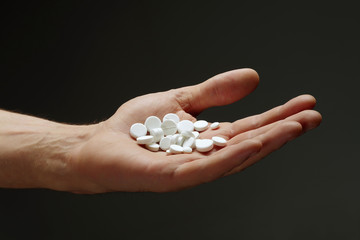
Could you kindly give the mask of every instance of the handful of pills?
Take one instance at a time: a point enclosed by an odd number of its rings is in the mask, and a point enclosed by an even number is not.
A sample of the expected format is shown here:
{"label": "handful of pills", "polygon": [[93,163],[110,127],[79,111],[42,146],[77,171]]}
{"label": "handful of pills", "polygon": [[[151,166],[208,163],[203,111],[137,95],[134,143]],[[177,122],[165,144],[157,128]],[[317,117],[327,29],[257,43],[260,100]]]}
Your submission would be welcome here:
{"label": "handful of pills", "polygon": [[[169,113],[164,116],[162,122],[157,116],[151,116],[147,118],[144,124],[138,123],[133,124],[130,129],[130,135],[136,140],[139,145],[144,145],[148,150],[156,152],[160,149],[167,152],[169,154],[188,153],[192,153],[194,148],[199,152],[207,152],[213,149],[214,145],[221,147],[225,146],[227,142],[223,137],[212,137],[212,139],[199,139],[199,132],[204,131],[209,127],[209,123],[204,120],[199,120],[194,123],[188,120],[184,120],[180,121],[180,118],[175,113]],[[210,127],[212,129],[216,129],[219,127],[219,123],[215,121]]]}

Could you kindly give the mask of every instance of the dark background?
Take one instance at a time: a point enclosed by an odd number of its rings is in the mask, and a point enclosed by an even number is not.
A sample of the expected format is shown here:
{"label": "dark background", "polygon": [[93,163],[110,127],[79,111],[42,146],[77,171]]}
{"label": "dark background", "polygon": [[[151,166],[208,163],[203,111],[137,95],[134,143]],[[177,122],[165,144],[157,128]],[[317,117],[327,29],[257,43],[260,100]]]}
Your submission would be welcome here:
{"label": "dark background", "polygon": [[318,99],[317,110],[323,114],[323,123],[319,128],[286,145],[282,150],[274,153],[261,162],[239,174],[177,193],[111,193],[95,195],[79,195],[48,190],[22,190],[0,189],[0,239],[121,239],[285,239],[360,239],[360,166],[358,152],[360,145],[359,136],[359,88],[358,77],[360,49],[359,18],[357,5],[342,1],[333,4],[328,1],[308,4],[292,1],[228,1],[178,2],[116,1],[105,3],[87,1],[67,3],[62,2],[14,2],[1,4],[1,41],[0,108],[29,114],[61,122],[80,124],[97,122],[110,117],[123,102],[140,95],[198,83],[216,74],[237,68],[250,67],[258,71],[262,81],[256,91],[241,101],[230,106],[213,108],[201,114],[201,118],[211,121],[231,121],[267,110],[303,93],[310,93]]}

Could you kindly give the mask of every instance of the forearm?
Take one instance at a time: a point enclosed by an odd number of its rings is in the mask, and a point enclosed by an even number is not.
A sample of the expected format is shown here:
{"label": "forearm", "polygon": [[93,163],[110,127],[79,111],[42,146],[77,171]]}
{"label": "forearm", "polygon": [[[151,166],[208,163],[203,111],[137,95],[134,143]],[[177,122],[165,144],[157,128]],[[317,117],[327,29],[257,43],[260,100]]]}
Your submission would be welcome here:
{"label": "forearm", "polygon": [[81,145],[91,134],[92,126],[75,126],[57,123],[42,119],[25,115],[0,110],[0,187],[19,188],[47,188],[59,190],[69,190],[72,176],[72,163],[74,155]]}

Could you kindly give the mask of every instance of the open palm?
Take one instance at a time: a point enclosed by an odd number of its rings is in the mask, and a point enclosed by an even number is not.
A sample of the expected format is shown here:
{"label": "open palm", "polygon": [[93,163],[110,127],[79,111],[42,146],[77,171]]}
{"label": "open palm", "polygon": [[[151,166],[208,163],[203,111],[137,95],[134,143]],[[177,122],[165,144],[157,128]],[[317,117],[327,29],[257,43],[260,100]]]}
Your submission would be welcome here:
{"label": "open palm", "polygon": [[210,107],[229,104],[241,99],[255,89],[259,80],[257,73],[250,69],[241,69],[220,74],[198,85],[151,94],[135,98],[122,105],[112,117],[101,123],[97,124],[91,138],[83,145],[76,158],[74,165],[77,170],[77,184],[73,191],[92,193],[114,191],[154,191],[158,192],[178,190],[214,180],[220,177],[238,172],[254,163],[303,133],[318,126],[321,121],[321,115],[312,109],[315,105],[315,99],[309,95],[303,95],[295,98],[280,106],[261,114],[238,120],[232,123],[226,122],[220,123],[220,128],[216,130],[206,130],[200,134],[200,138],[210,138],[214,136],[221,136],[228,140],[227,146],[222,148],[215,148],[206,154],[195,151],[191,154],[167,155],[164,151],[152,152],[138,145],[129,135],[130,126],[134,123],[139,122],[143,123],[148,116],[154,115],[161,118],[168,113],[176,113],[182,120],[187,119],[195,122],[197,114]]}

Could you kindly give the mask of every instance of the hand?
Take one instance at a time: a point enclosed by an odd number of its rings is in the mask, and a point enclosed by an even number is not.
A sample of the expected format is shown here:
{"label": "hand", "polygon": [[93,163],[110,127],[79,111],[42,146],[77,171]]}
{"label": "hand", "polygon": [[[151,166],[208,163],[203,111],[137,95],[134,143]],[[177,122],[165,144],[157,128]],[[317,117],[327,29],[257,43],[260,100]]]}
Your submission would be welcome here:
{"label": "hand", "polygon": [[181,120],[187,119],[195,122],[197,114],[210,107],[230,104],[244,97],[255,89],[259,80],[257,73],[250,69],[240,69],[220,74],[198,85],[176,89],[164,92],[150,94],[135,98],[122,105],[114,115],[106,121],[97,124],[93,133],[72,156],[71,163],[74,177],[71,191],[83,193],[95,193],[113,191],[153,191],[158,192],[179,190],[214,180],[221,177],[241,171],[305,132],[318,126],[321,121],[321,115],[312,109],[315,105],[315,99],[309,95],[303,95],[295,98],[284,104],[264,113],[238,120],[232,123],[226,122],[221,123],[219,129],[205,131],[200,134],[200,138],[210,138],[214,136],[221,136],[228,140],[227,146],[222,148],[215,148],[206,154],[195,151],[191,154],[185,154],[167,155],[164,151],[152,152],[138,145],[129,135],[130,126],[137,122],[143,123],[148,116],[154,115],[161,118],[168,113],[177,113]]}

